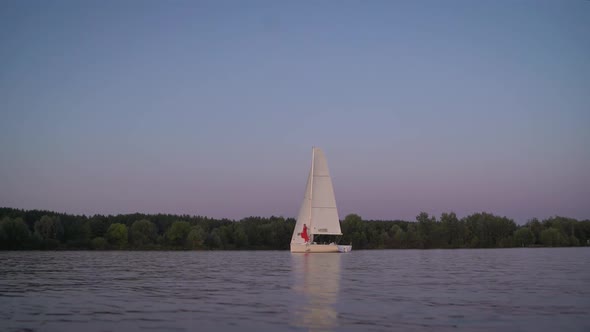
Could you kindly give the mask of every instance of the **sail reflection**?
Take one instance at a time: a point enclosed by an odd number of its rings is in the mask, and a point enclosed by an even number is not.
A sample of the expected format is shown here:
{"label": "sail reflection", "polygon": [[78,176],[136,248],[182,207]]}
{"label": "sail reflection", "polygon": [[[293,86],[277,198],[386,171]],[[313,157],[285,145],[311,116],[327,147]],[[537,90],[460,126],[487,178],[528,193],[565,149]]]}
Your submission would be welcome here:
{"label": "sail reflection", "polygon": [[300,327],[304,327],[312,331],[325,331],[335,329],[338,325],[338,321],[337,312],[334,306],[338,298],[340,278],[340,263],[341,255],[337,254],[328,254],[317,253],[313,254],[292,254],[292,260],[293,274],[295,278],[294,285],[294,291],[302,296],[302,300],[294,310],[293,325]]}

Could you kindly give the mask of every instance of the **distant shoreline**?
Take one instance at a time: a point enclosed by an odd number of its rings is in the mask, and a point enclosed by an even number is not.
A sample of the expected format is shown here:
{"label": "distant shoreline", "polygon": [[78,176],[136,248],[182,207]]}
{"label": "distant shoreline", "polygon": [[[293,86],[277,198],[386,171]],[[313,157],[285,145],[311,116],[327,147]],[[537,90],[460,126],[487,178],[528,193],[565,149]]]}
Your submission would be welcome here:
{"label": "distant shoreline", "polygon": [[[161,214],[96,215],[92,216],[74,215],[49,211],[0,208],[0,250],[114,250],[137,251],[221,250],[288,250],[296,219],[279,217],[250,217],[237,221],[196,216]],[[339,243],[352,243],[355,250],[372,249],[453,249],[565,247],[590,246],[590,221],[556,216],[542,220],[532,219],[524,225],[518,225],[511,219],[483,212],[470,215],[460,219],[452,211],[437,218],[421,212],[414,221],[365,221],[357,214],[350,214],[341,221],[343,235]]]}
{"label": "distant shoreline", "polygon": [[[149,249],[125,248],[103,249],[92,249],[58,248],[52,249],[1,249],[0,252],[118,252],[116,251],[125,252],[261,252],[272,251],[289,252],[289,249],[183,249]],[[424,251],[444,250],[447,251],[472,250],[499,250],[522,249],[577,249],[590,248],[590,245],[584,246],[540,246],[518,247],[477,248],[434,248],[422,249],[418,248],[390,249],[367,248],[355,250],[353,251],[417,251],[415,250]],[[300,253],[292,253],[295,254],[302,254]]]}

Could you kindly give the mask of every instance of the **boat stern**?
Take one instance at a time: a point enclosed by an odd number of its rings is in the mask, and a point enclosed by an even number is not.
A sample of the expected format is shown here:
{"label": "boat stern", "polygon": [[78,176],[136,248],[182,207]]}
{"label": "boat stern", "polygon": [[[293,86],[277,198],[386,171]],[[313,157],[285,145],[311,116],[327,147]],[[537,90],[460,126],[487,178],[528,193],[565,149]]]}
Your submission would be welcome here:
{"label": "boat stern", "polygon": [[351,251],[352,249],[352,245],[338,245],[338,252],[342,253],[346,253]]}

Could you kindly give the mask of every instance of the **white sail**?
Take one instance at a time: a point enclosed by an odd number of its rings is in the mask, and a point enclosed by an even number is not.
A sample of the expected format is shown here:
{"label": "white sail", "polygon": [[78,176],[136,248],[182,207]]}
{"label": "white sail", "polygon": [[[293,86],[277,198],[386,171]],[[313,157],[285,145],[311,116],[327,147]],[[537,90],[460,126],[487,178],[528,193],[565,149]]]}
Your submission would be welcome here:
{"label": "white sail", "polygon": [[335,197],[331,179],[326,158],[322,150],[318,148],[314,148],[313,155],[312,182],[311,187],[312,191],[311,196],[311,233],[315,234],[342,235],[341,231]]}
{"label": "white sail", "polygon": [[299,213],[292,238],[292,243],[302,244],[306,242],[301,235],[305,225],[307,228],[308,236],[325,234],[328,235],[342,235],[332,183],[329,172],[327,161],[322,150],[318,148],[313,148],[312,157],[312,164],[308,179],[303,201]]}
{"label": "white sail", "polygon": [[302,238],[301,233],[303,230],[304,223],[308,228],[310,225],[311,197],[311,185],[312,171],[311,169],[308,178],[306,188],[303,201],[298,215],[295,228],[293,234],[291,242],[302,244],[306,241]]}

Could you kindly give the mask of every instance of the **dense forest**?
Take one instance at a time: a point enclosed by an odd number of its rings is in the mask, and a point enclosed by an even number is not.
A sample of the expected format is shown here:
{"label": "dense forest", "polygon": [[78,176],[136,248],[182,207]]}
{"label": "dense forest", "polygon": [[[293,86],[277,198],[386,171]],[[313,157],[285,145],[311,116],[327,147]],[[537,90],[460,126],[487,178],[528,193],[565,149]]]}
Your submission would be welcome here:
{"label": "dense forest", "polygon": [[[295,223],[293,218],[273,217],[250,217],[237,221],[225,219],[215,219],[199,216],[160,214],[152,215],[140,214],[83,216],[35,210],[24,210],[9,208],[0,208],[0,249],[94,249],[98,250],[115,249],[161,250],[174,249],[217,250],[247,249],[288,250]],[[590,220],[580,220],[562,217],[554,217],[540,221],[533,219],[520,226],[510,219],[487,213],[476,213],[460,219],[453,212],[441,214],[440,219],[421,212],[414,221],[401,221],[363,220],[357,214],[349,214],[341,223],[343,236],[340,242],[345,244],[352,243],[355,249],[415,249],[452,248],[496,248],[534,246],[586,246],[590,244]]]}

